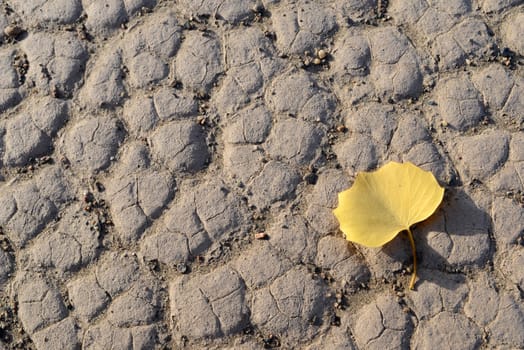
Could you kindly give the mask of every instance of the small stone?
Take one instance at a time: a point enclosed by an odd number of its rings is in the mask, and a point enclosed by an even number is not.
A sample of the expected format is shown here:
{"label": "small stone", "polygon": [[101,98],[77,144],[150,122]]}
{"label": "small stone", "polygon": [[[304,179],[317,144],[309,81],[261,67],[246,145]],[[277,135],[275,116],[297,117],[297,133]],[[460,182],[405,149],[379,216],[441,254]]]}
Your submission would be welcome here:
{"label": "small stone", "polygon": [[105,186],[101,183],[97,181],[96,183],[95,181],[95,186],[98,192],[104,192],[105,190]]}
{"label": "small stone", "polygon": [[336,130],[339,132],[347,132],[347,130],[348,130],[346,126],[342,125],[338,125],[340,126],[337,126]]}
{"label": "small stone", "polygon": [[83,195],[83,199],[85,203],[90,203],[94,202],[94,197],[92,193],[88,191],[85,191]]}
{"label": "small stone", "polygon": [[263,339],[264,347],[265,348],[276,348],[280,347],[280,340],[275,335],[271,334],[268,337]]}
{"label": "small stone", "polygon": [[318,175],[317,175],[314,173],[307,173],[303,178],[307,183],[311,185],[315,185],[318,179]]}
{"label": "small stone", "polygon": [[197,123],[201,125],[205,125],[207,120],[207,117],[205,116],[198,116],[197,119]]}
{"label": "small stone", "polygon": [[188,268],[186,264],[184,263],[180,263],[178,264],[177,264],[176,268],[179,273],[184,274],[188,272]]}
{"label": "small stone", "polygon": [[20,27],[16,25],[9,25],[4,28],[4,34],[8,37],[15,37],[24,31],[23,30],[21,27]]}
{"label": "small stone", "polygon": [[321,60],[319,58],[315,58],[314,60],[313,58],[313,64],[318,65],[322,64],[321,63]]}
{"label": "small stone", "polygon": [[318,59],[319,58],[321,60],[326,58],[328,54],[325,50],[322,49],[317,52]]}
{"label": "small stone", "polygon": [[255,239],[262,240],[267,240],[269,237],[267,233],[263,232],[260,232],[255,234]]}

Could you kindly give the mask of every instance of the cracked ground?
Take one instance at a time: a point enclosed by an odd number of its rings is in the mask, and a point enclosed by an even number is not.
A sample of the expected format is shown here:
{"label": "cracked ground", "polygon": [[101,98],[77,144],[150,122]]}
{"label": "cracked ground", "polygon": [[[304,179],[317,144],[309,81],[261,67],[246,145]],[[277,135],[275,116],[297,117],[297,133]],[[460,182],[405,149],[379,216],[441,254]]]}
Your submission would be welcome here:
{"label": "cracked ground", "polygon": [[[0,349],[371,349],[524,349],[524,2],[520,0],[299,0],[0,0]],[[351,186],[357,172],[373,170],[390,161],[409,161],[433,173],[445,190],[444,202],[430,219],[413,227],[420,267],[415,291],[407,290],[413,263],[408,239],[403,233],[382,248],[367,248],[346,242],[332,213],[339,192]]]}

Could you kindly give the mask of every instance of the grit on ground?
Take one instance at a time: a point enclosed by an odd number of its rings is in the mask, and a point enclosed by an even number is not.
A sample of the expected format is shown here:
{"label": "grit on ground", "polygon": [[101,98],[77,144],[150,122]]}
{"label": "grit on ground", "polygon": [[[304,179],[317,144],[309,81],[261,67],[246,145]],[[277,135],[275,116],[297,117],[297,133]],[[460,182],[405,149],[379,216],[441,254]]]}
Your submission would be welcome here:
{"label": "grit on ground", "polygon": [[[520,0],[88,0],[2,0],[0,16],[0,349],[363,349],[498,349],[524,349],[524,2]],[[412,228],[420,260],[415,291],[407,290],[413,260],[408,239],[403,233],[382,248],[366,248],[346,242],[331,211],[337,206],[337,194],[351,185],[357,172],[376,169],[390,161],[410,162],[432,172],[446,193],[442,205],[429,220]]]}

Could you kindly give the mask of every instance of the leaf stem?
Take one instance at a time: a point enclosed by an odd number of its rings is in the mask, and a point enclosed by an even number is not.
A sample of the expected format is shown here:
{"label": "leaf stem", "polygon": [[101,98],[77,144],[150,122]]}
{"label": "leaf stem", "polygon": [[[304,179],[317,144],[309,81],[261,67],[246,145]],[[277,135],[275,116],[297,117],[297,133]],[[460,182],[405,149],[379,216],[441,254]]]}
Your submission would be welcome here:
{"label": "leaf stem", "polygon": [[410,282],[409,287],[410,290],[414,290],[417,272],[417,259],[415,243],[410,227],[407,230],[409,241],[410,241],[413,258],[413,270]]}

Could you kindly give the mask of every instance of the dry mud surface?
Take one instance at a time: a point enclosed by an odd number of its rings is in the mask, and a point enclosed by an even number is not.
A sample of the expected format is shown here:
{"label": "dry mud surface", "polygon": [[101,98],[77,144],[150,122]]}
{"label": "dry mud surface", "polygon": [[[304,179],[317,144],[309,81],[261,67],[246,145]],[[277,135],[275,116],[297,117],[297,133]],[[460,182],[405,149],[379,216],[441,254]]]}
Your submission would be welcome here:
{"label": "dry mud surface", "polygon": [[[0,287],[0,349],[373,349],[524,349],[524,67],[524,6],[522,0],[349,0],[317,1],[233,0],[1,0],[0,19]],[[346,243],[332,214],[339,191],[349,187],[358,171],[371,170],[390,161],[410,161],[433,173],[446,189],[444,202],[432,218],[414,228],[420,263],[416,291],[407,291],[412,260],[408,241],[403,233],[381,249],[368,249]]]}

